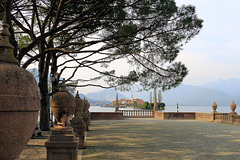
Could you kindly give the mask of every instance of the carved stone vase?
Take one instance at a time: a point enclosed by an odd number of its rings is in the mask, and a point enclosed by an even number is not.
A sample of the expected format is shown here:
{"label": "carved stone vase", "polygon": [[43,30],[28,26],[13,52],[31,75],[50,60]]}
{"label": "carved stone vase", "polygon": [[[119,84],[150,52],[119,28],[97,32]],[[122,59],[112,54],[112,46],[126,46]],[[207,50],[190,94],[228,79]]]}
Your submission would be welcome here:
{"label": "carved stone vase", "polygon": [[237,115],[236,111],[235,113],[236,108],[236,104],[234,102],[234,100],[230,106],[231,110],[232,110],[231,114]]}
{"label": "carved stone vase", "polygon": [[8,31],[8,25],[4,24],[1,32],[0,43],[0,123],[0,159],[6,160],[10,160],[17,159],[22,151],[29,140],[37,123],[38,113],[40,106],[40,102],[38,94],[38,90],[36,81],[32,74],[22,68],[18,67],[18,62],[13,55],[13,47],[9,42],[9,38],[10,34]]}
{"label": "carved stone vase", "polygon": [[69,127],[69,124],[72,117],[75,111],[75,107],[76,105],[74,96],[70,93],[68,91],[66,88],[65,80],[63,80],[62,84],[61,84],[59,92],[58,92],[53,96],[51,104],[53,114],[57,122],[58,126],[58,127],[62,127],[64,128]]}

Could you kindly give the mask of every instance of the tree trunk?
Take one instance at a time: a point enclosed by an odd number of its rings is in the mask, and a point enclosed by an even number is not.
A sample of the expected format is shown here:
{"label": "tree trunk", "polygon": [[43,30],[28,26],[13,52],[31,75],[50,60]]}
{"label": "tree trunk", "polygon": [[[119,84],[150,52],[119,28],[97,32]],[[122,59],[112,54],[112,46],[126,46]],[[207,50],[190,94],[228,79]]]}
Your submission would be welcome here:
{"label": "tree trunk", "polygon": [[40,92],[41,96],[41,102],[40,119],[40,128],[42,131],[46,131],[50,130],[49,121],[49,102],[48,89],[45,84],[43,84],[39,83]]}
{"label": "tree trunk", "polygon": [[[49,106],[50,108],[49,103],[50,101],[48,93],[48,79],[49,67],[50,57],[48,54],[47,57],[44,55],[39,60],[39,86],[41,98],[41,102],[40,119],[40,128],[42,131],[46,131],[50,130],[49,119],[50,116],[49,109],[50,111]],[[41,51],[43,51],[44,50],[43,41],[41,44]]]}

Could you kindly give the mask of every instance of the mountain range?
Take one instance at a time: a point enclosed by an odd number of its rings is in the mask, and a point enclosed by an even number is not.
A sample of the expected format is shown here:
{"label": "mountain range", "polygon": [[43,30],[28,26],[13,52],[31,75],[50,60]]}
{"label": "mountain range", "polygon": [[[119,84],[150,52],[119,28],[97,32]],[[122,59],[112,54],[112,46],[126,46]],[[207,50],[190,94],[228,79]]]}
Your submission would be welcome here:
{"label": "mountain range", "polygon": [[[162,101],[167,105],[176,105],[177,103],[180,105],[208,106],[213,104],[214,100],[219,105],[227,105],[227,106],[231,104],[233,100],[238,106],[240,103],[240,79],[228,79],[226,80],[220,79],[215,81],[209,82],[200,86],[196,86],[183,84],[178,87],[162,93]],[[116,91],[113,89],[106,89],[108,90],[103,90],[99,92],[91,93],[85,95],[90,98],[95,100],[99,100],[112,101],[116,99]],[[131,98],[131,94],[133,94],[133,97],[142,99],[145,101],[149,101],[150,91],[144,91],[142,92],[118,92],[118,99],[124,98],[129,99]]]}
{"label": "mountain range", "polygon": [[[233,78],[225,80],[221,79],[197,86],[182,84],[178,87],[162,93],[162,101],[167,105],[176,105],[177,103],[180,105],[193,105],[195,106],[204,105],[204,106],[213,104],[214,100],[219,105],[230,105],[234,101],[238,105],[240,105],[240,79]],[[90,93],[86,95],[80,94],[80,97],[83,98],[85,97],[92,105],[100,105],[111,104],[112,101],[116,99],[116,91],[113,89],[104,89],[103,91]],[[118,99],[123,99],[121,98],[129,99],[131,98],[131,94],[133,94],[133,98],[138,98],[149,102],[150,95],[150,91],[136,92],[118,92]],[[28,69],[35,77],[38,82],[37,73],[37,69]]]}
{"label": "mountain range", "polygon": [[[101,101],[103,100],[112,102],[112,101],[116,100],[116,91],[113,89],[107,89],[103,90],[99,92],[95,92],[87,94],[86,96],[90,98],[95,100],[99,100]],[[118,92],[118,99],[123,99],[121,98],[130,99],[128,98],[124,95]]]}

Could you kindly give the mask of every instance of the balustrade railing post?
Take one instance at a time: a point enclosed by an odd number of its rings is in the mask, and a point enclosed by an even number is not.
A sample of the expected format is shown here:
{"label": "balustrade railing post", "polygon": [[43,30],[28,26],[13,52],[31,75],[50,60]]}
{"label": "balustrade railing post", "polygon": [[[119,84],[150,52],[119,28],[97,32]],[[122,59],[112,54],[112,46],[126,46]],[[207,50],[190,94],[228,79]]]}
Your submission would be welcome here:
{"label": "balustrade railing post", "polygon": [[233,124],[233,114],[230,114],[228,115],[230,123]]}
{"label": "balustrade railing post", "polygon": [[215,119],[215,113],[212,113],[212,115],[211,120],[214,121]]}

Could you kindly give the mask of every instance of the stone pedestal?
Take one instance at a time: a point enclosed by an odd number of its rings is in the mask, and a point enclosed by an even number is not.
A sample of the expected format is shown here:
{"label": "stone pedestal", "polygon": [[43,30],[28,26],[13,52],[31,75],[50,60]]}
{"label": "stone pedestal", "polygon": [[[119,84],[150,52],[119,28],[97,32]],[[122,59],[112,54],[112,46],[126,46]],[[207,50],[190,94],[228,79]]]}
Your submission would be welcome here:
{"label": "stone pedestal", "polygon": [[47,149],[47,160],[77,160],[78,158],[78,153],[77,155],[78,147],[78,137],[77,139],[74,135],[73,137],[73,129],[61,128],[56,127],[52,132],[52,134],[47,142],[45,142],[45,146]]}
{"label": "stone pedestal", "polygon": [[80,149],[84,149],[85,147],[85,125],[83,121],[82,117],[73,117],[72,122],[71,120],[71,125],[73,128],[75,136],[79,138],[79,142],[78,147]]}

